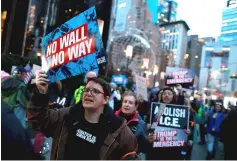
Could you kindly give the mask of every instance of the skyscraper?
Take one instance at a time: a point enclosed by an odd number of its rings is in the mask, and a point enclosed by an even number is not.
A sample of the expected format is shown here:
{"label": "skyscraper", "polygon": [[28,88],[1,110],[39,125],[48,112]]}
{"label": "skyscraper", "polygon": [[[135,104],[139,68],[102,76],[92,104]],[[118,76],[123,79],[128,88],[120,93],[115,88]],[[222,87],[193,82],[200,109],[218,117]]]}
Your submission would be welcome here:
{"label": "skyscraper", "polygon": [[226,2],[226,6],[223,11],[222,18],[221,36],[219,38],[219,42],[237,41],[237,0],[227,0]]}
{"label": "skyscraper", "polygon": [[188,38],[187,33],[190,28],[189,27],[185,21],[174,21],[176,22],[165,23],[160,25],[160,29],[162,34],[162,41],[161,45],[162,49],[163,49],[170,52],[169,61],[172,61],[172,66],[180,67],[184,67],[185,66],[185,62],[183,60],[185,55],[187,51],[187,46]]}
{"label": "skyscraper", "polygon": [[159,0],[158,5],[158,22],[161,24],[165,23],[172,22],[176,21],[177,9],[178,3],[176,1],[172,0]]}

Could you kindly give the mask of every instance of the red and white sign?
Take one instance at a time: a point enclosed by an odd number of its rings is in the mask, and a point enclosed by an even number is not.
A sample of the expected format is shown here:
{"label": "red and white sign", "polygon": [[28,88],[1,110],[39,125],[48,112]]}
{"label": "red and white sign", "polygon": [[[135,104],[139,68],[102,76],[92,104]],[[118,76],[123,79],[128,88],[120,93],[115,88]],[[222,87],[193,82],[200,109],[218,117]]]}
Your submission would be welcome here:
{"label": "red and white sign", "polygon": [[95,52],[95,38],[93,37],[89,38],[88,35],[88,26],[89,25],[85,24],[75,29],[60,37],[48,45],[46,51],[46,59],[50,69],[60,66],[63,64],[67,64],[67,63],[78,59],[82,57],[86,56]]}
{"label": "red and white sign", "polygon": [[187,77],[188,73],[188,71],[186,70],[179,70],[181,71],[176,71],[172,72],[173,79],[167,79],[167,84],[172,84],[187,83],[192,83],[194,78]]}

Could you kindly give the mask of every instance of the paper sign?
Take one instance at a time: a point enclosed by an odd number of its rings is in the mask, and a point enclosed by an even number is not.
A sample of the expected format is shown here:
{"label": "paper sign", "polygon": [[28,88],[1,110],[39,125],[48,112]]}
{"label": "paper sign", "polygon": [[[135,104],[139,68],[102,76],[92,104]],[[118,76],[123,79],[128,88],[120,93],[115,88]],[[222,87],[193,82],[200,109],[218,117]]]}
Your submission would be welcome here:
{"label": "paper sign", "polygon": [[35,78],[41,70],[41,66],[40,66],[33,64],[32,71],[31,69],[33,79],[31,80],[31,84],[34,84],[35,82]]}
{"label": "paper sign", "polygon": [[138,96],[139,96],[139,95],[143,97],[144,100],[148,101],[147,91],[146,78],[142,77],[138,75],[135,76],[136,82],[136,92]]}
{"label": "paper sign", "polygon": [[97,21],[95,7],[93,7],[80,14],[66,22],[43,38],[42,43],[42,70],[46,71],[49,79],[51,83],[61,80],[70,78],[77,75],[82,74],[95,69],[99,69],[99,66],[107,63],[107,57],[103,45]]}

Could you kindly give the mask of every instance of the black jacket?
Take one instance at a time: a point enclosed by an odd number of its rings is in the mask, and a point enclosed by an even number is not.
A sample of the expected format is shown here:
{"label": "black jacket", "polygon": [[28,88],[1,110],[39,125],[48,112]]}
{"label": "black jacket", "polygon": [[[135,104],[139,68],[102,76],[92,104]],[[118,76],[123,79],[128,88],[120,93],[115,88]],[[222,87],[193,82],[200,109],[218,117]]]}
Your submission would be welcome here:
{"label": "black jacket", "polygon": [[225,156],[225,160],[237,160],[236,146],[237,144],[237,110],[235,109],[233,110],[232,110],[224,120],[220,128],[220,138],[224,145]]}
{"label": "black jacket", "polygon": [[33,160],[40,159],[39,155],[34,154],[33,147],[29,136],[26,130],[24,129],[15,115],[10,109],[7,104],[2,101],[1,104],[1,139],[2,141],[1,146],[2,146],[1,150],[2,154],[1,159],[4,160]]}

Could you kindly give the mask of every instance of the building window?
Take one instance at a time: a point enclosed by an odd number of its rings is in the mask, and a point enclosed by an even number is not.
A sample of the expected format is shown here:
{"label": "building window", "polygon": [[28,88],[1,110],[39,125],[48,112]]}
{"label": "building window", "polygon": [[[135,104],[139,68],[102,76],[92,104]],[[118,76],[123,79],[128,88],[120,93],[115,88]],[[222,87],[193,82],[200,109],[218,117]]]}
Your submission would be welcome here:
{"label": "building window", "polygon": [[174,47],[175,42],[173,38],[172,43],[172,49],[174,49],[175,45]]}

